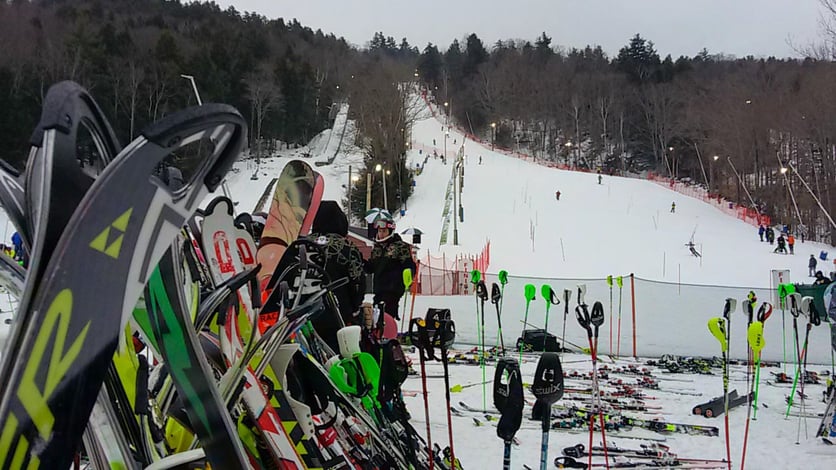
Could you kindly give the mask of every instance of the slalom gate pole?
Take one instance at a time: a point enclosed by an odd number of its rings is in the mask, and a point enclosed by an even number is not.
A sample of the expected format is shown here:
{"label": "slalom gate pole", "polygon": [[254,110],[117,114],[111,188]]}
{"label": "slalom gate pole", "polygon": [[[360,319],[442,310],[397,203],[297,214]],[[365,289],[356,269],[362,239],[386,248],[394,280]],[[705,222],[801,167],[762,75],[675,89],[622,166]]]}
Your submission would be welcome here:
{"label": "slalom gate pole", "polygon": [[633,347],[633,357],[637,359],[636,330],[636,316],[635,293],[635,277],[633,273],[630,274],[631,286],[631,292],[632,314],[632,325]]}
{"label": "slalom gate pole", "polygon": [[569,309],[569,304],[571,296],[572,291],[568,289],[564,289],[564,310],[563,327],[563,331],[561,339],[560,350],[561,358],[563,352],[566,348],[566,342],[565,338],[566,334],[566,325]]}
{"label": "slalom gate pole", "polygon": [[496,346],[500,348],[500,356],[504,358],[505,354],[504,339],[502,335],[500,303],[502,299],[502,295],[501,290],[496,283],[492,283],[491,294],[491,301],[495,306],[497,317],[497,322],[498,330]]}
{"label": "slalom gate pole", "polygon": [[[454,450],[453,428],[452,424],[451,405],[448,364],[447,352],[447,348],[443,339],[441,349],[443,370],[445,383],[445,396],[447,407],[447,411],[448,433],[450,453],[450,470],[457,470],[457,465]],[[452,323],[452,319],[447,321]]]}
{"label": "slalom gate pole", "polygon": [[609,287],[609,311],[610,315],[609,330],[609,354],[613,354],[613,328],[614,324],[613,319],[613,276],[608,274],[606,281]]}
{"label": "slalom gate pole", "polygon": [[716,317],[709,320],[708,324],[708,328],[712,335],[717,339],[720,344],[722,354],[723,366],[724,421],[725,427],[726,455],[728,470],[731,470],[730,435],[730,430],[728,414],[729,405],[728,394],[729,372],[729,358],[728,349],[730,337],[730,328],[731,314],[734,310],[736,306],[736,300],[732,298],[727,298],[725,302],[723,317]]}
{"label": "slalom gate pole", "polygon": [[422,385],[427,437],[427,448],[429,463],[429,470],[433,470],[434,466],[433,447],[431,436],[430,414],[429,411],[425,364],[427,357],[429,345],[429,339],[427,335],[425,319],[417,318],[411,321],[409,327],[409,334],[412,344],[418,348],[420,362]]}
{"label": "slalom gate pole", "polygon": [[498,334],[498,343],[502,344],[502,350],[504,356],[504,340],[502,336],[501,328],[501,324],[499,324],[499,317],[500,317],[504,300],[504,291],[505,287],[508,282],[508,272],[505,270],[500,270],[497,276],[500,283],[501,284],[500,299],[498,306],[497,312],[499,329]]}
{"label": "slalom gate pole", "polygon": [[616,276],[616,282],[619,288],[618,311],[617,339],[616,356],[620,357],[620,349],[621,329],[622,307],[622,298],[623,284],[623,280],[622,276]]}
{"label": "slalom gate pole", "polygon": [[763,330],[766,320],[770,317],[774,307],[768,302],[764,302],[759,309],[757,316],[757,321],[761,323],[760,330],[754,330],[755,337],[750,331],[747,335],[750,344],[753,348],[758,347],[756,354],[755,374],[754,383],[753,420],[756,420],[758,407],[759,391],[760,361],[761,356],[759,351],[765,346],[765,340],[763,337]]}
{"label": "slalom gate pole", "polygon": [[526,306],[525,310],[524,319],[523,330],[520,336],[519,359],[520,365],[522,362],[522,355],[524,344],[524,334],[525,330],[529,323],[527,322],[530,304],[534,298],[536,294],[536,287],[532,284],[526,284],[524,288],[524,293],[526,300]]}
{"label": "slalom gate pole", "polygon": [[[759,372],[760,358],[760,353],[765,343],[763,336],[763,323],[760,321],[753,321],[747,330],[747,341],[752,353],[755,358],[757,364],[755,367]],[[752,406],[747,407],[747,414],[744,434],[740,469],[744,470],[746,457],[751,413],[752,415],[752,408],[756,408],[756,402],[757,394]],[[747,393],[747,396],[751,395],[756,389],[755,381],[753,381],[751,388]]]}

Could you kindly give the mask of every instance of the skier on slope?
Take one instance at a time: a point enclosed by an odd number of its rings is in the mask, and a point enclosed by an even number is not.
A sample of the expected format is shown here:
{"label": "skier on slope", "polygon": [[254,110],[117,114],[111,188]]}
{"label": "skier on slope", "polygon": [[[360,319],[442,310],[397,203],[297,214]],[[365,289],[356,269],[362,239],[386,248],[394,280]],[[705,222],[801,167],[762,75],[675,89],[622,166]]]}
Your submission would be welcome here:
{"label": "skier on slope", "polygon": [[777,240],[777,246],[773,252],[776,253],[782,253],[786,254],[787,252],[785,244],[786,242],[784,237],[783,234],[780,234]]}
{"label": "skier on slope", "polygon": [[808,262],[809,277],[815,277],[815,272],[817,265],[817,261],[814,255],[812,253]]}
{"label": "skier on slope", "polygon": [[676,206],[675,202],[672,202],[671,207],[670,213],[671,211],[671,213],[675,213],[675,210]]}
{"label": "skier on slope", "polygon": [[764,240],[764,235],[766,231],[766,230],[762,223],[759,227],[758,232],[760,239],[761,242],[765,241]]}
{"label": "skier on slope", "polygon": [[787,238],[787,243],[789,250],[789,254],[794,254],[794,248],[795,240],[794,235],[790,233]]}
{"label": "skier on slope", "polygon": [[775,239],[775,235],[774,230],[771,226],[766,229],[766,238],[770,245],[774,244]]}
{"label": "skier on slope", "polygon": [[374,222],[377,233],[375,244],[370,257],[365,264],[365,271],[374,274],[373,286],[375,306],[381,302],[385,304],[384,311],[399,321],[399,300],[404,295],[403,270],[410,269],[415,274],[416,266],[412,256],[410,245],[403,241],[398,234],[394,233],[395,223],[391,218],[382,217]]}

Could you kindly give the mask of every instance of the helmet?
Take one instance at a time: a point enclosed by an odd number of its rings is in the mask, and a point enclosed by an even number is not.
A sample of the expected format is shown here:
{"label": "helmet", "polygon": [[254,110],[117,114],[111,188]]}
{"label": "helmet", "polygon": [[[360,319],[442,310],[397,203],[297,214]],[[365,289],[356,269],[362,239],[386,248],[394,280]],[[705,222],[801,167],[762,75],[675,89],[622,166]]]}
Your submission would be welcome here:
{"label": "helmet", "polygon": [[395,224],[393,220],[385,217],[381,217],[372,224],[375,229],[385,228],[391,230],[395,230]]}

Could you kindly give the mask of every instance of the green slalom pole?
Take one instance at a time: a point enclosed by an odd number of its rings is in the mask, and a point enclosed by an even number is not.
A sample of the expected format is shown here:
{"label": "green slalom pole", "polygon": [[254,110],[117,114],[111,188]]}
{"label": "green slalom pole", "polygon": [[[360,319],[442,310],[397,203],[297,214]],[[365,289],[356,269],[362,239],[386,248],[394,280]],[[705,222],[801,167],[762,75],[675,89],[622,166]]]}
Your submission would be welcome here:
{"label": "green slalom pole", "polygon": [[607,284],[609,288],[610,299],[609,306],[610,313],[609,330],[609,354],[613,354],[613,328],[614,324],[613,319],[613,275],[608,275],[606,279]]}
{"label": "green slalom pole", "polygon": [[477,329],[477,334],[480,339],[483,335],[483,334],[479,326],[480,325],[479,318],[479,298],[477,294],[477,286],[481,278],[481,272],[475,269],[470,272],[470,281],[473,286],[473,291],[476,303],[476,313],[477,317],[476,321]]}
{"label": "green slalom pole", "polygon": [[782,343],[783,351],[782,372],[786,375],[786,364],[787,360],[786,353],[786,297],[788,293],[786,288],[786,284],[779,284],[778,288],[779,300],[781,309],[782,317]]}
{"label": "green slalom pole", "polygon": [[532,284],[526,284],[524,288],[524,293],[526,301],[526,307],[524,317],[523,333],[520,336],[519,359],[522,364],[522,351],[524,344],[524,332],[528,324],[527,320],[529,311],[529,307],[531,302],[535,298],[536,294],[536,287]]}

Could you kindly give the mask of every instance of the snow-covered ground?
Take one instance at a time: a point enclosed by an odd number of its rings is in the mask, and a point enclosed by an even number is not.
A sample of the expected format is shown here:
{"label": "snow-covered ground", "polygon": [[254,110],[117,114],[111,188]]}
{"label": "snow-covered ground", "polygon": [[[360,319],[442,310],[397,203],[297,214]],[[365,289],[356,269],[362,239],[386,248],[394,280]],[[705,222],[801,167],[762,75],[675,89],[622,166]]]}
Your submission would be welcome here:
{"label": "snow-covered ground", "polygon": [[[771,372],[779,372],[781,368],[764,368],[761,372],[760,399],[756,420],[750,422],[748,445],[745,468],[764,469],[836,468],[834,449],[812,438],[819,424],[819,418],[800,419],[794,416],[785,419],[786,404],[784,400],[790,389],[786,386],[767,385],[764,381],[773,379]],[[724,459],[726,454],[723,416],[712,419],[690,414],[693,407],[723,394],[721,375],[662,374],[656,370],[655,375],[662,378],[661,387],[699,393],[703,396],[686,396],[651,390],[643,390],[654,399],[646,400],[647,405],[662,407],[655,413],[623,413],[645,419],[659,419],[671,422],[716,426],[721,434],[716,437],[693,436],[684,434],[660,434],[638,429],[618,432],[634,437],[665,438],[670,451],[682,458]],[[454,448],[465,469],[500,468],[504,443],[496,436],[496,428],[477,413],[467,413],[464,417],[453,416]],[[447,421],[441,363],[432,362],[426,364],[429,403],[432,439],[443,447],[448,444]],[[539,468],[541,434],[539,422],[530,421],[531,407],[526,405],[522,427],[517,434],[520,444],[512,449],[512,469],[521,469],[524,464],[534,469]],[[548,468],[554,468],[552,460],[560,455],[563,448],[581,443],[588,447],[588,431],[551,430],[549,438],[549,453]],[[733,469],[740,466],[747,407],[743,405],[730,411],[730,438]],[[423,435],[426,429],[421,380],[413,375],[404,385],[403,389],[419,392],[418,396],[405,399],[411,413],[414,426]],[[479,384],[482,380],[481,367],[470,365],[449,365],[451,384]],[[459,400],[482,409],[482,388],[478,385],[450,395],[453,406],[458,407]],[[806,401],[806,409],[811,413],[822,412],[825,405],[820,401],[824,385],[806,385],[805,392],[811,398]],[[591,371],[589,356],[567,353],[564,357],[564,371]],[[745,366],[732,366],[729,390],[736,389],[742,395],[747,388]],[[638,448],[644,441],[631,438],[619,438],[608,432],[607,444],[627,448]],[[524,382],[531,383],[537,362],[523,362],[521,369]],[[592,382],[566,379],[565,387],[578,389],[589,388]],[[624,366],[635,362],[629,360],[605,361],[611,367]],[[486,391],[487,408],[494,410],[490,382]],[[620,379],[626,382],[635,382],[634,376],[610,374],[610,379]],[[486,379],[492,382],[494,366],[488,364]],[[554,406],[569,406],[576,402],[563,399]],[[596,431],[593,444],[601,445],[601,434]],[[474,415],[484,423],[480,428],[471,421]],[[535,400],[526,386],[525,394],[528,400]],[[794,444],[800,428],[800,445]],[[603,463],[603,457],[596,457],[593,463]],[[419,371],[418,358],[414,356],[415,368]],[[587,463],[585,458],[577,460]]]}
{"label": "snow-covered ground", "polygon": [[[425,231],[420,257],[478,253],[489,239],[492,245],[488,282],[496,282],[495,272],[505,268],[511,275],[503,303],[504,341],[513,346],[526,310],[522,287],[529,282],[537,286],[538,298],[529,307],[529,323],[544,325],[546,307],[539,294],[541,284],[549,283],[560,296],[565,288],[572,290],[573,308],[577,283],[587,285],[587,302],[601,300],[607,315],[599,340],[602,353],[610,353],[610,308],[618,319],[619,289],[614,287],[612,305],[606,275],[623,275],[621,354],[631,355],[633,346],[632,297],[628,274],[635,273],[636,347],[639,357],[665,354],[719,356],[719,346],[706,328],[707,319],[721,314],[725,297],[743,299],[751,288],[761,300],[771,300],[770,270],[790,269],[793,282],[807,280],[807,258],[831,247],[813,243],[797,244],[794,256],[772,254],[772,247],[758,240],[756,228],[725,214],[711,206],[647,181],[605,176],[600,186],[596,175],[551,169],[496,153],[468,140],[465,144],[464,222],[459,225],[459,246],[439,245],[445,196],[453,167],[430,157],[419,176],[405,216],[398,220],[399,231],[413,226]],[[761,378],[761,407],[750,428],[747,468],[798,468],[832,462],[833,451],[811,438],[819,423],[817,418],[784,420],[783,412],[789,388],[764,384],[777,369],[764,369]],[[672,451],[683,457],[721,459],[725,456],[723,421],[690,415],[692,407],[722,393],[721,376],[677,376],[684,382],[665,381],[662,386],[700,392],[700,398],[650,391],[649,405],[662,407],[655,416],[673,422],[714,425],[721,429],[720,437],[666,436]],[[499,467],[503,449],[492,425],[475,427],[470,416],[452,417],[457,454],[466,469]],[[457,325],[457,338],[461,344],[477,343],[478,304],[472,296],[417,296],[413,312],[420,316],[429,307],[450,308]],[[302,149],[263,161],[258,182],[249,179],[250,172],[242,171],[229,178],[230,188],[241,210],[250,210],[271,178],[277,176],[285,163],[307,150]],[[790,359],[794,348],[791,318],[776,308],[765,329],[764,359],[783,360],[784,340]],[[447,445],[446,411],[440,362],[427,365],[433,441]],[[330,166],[315,167],[326,179],[325,199],[344,200],[349,164],[356,172],[363,159],[356,151],[343,154]],[[412,130],[416,150],[409,151],[410,165],[423,164],[427,149],[443,150],[443,124],[427,114]],[[540,442],[539,425],[525,420],[518,435],[522,444],[513,449],[513,468],[538,465]],[[809,363],[830,364],[829,331],[827,324],[811,330]],[[733,467],[739,468],[746,406],[731,411],[731,439]],[[746,357],[745,318],[739,307],[732,320],[732,357]],[[549,465],[563,447],[587,441],[587,435],[555,430],[551,433]],[[450,365],[451,384],[477,383],[483,376],[478,366]],[[567,341],[585,346],[585,332],[577,325],[571,308],[565,325]],[[417,430],[424,432],[423,398],[406,398]],[[485,305],[486,334],[491,346],[495,341],[498,321],[492,304]],[[821,385],[807,386],[807,409],[822,411]],[[590,370],[590,356],[568,354],[564,369]],[[453,395],[454,404],[460,400],[481,407],[481,386]],[[551,307],[549,330],[561,337],[564,305]],[[743,367],[736,367],[729,387],[745,394],[746,376]],[[446,145],[450,158],[462,144],[463,136],[452,130]],[[636,448],[642,441],[610,437],[607,443]],[[532,360],[521,365],[526,383],[531,381],[536,364]],[[703,258],[692,257],[685,245],[692,236]],[[420,392],[421,380],[412,376],[403,388]],[[649,432],[635,431],[630,435],[660,437]],[[830,271],[829,263],[819,261],[819,269]],[[567,381],[567,387],[582,388],[580,382]],[[489,364],[486,377],[491,380],[494,368]],[[802,341],[805,324],[803,318],[799,326]],[[826,366],[809,366],[811,370],[825,370]],[[676,213],[670,213],[671,202],[676,202]],[[614,332],[613,350],[620,340]],[[554,200],[557,189],[562,193],[559,201]],[[324,153],[311,159],[326,160]],[[800,445],[794,444],[800,428]]]}

